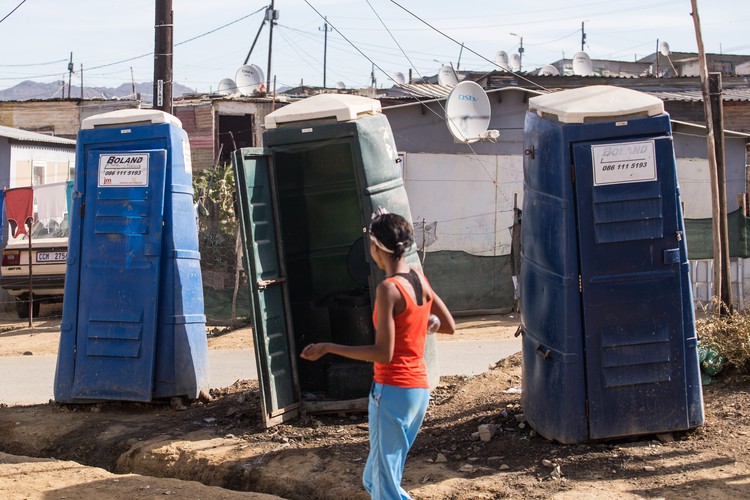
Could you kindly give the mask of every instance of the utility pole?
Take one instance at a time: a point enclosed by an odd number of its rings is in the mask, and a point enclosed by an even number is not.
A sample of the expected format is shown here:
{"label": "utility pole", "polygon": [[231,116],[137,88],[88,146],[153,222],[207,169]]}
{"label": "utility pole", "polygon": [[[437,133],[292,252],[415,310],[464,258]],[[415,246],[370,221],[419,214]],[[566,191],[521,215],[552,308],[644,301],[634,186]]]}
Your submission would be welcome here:
{"label": "utility pole", "polygon": [[[325,22],[322,31],[324,31],[324,59],[323,64],[324,62],[323,73],[323,87],[325,90],[326,86],[327,60],[327,35],[329,31],[333,31],[329,27],[327,23],[327,17],[324,18]],[[318,29],[321,30],[321,28]]]}
{"label": "utility pole", "polygon": [[[70,59],[68,65],[69,78],[68,83],[68,97],[70,100],[71,96],[71,92],[72,74],[74,67],[72,60],[73,58],[72,51],[70,54]],[[64,92],[63,94],[63,99],[64,97]]]}
{"label": "utility pole", "polygon": [[581,51],[584,51],[584,47],[586,39],[585,29],[584,25],[585,23],[586,22],[582,21],[581,26],[581,33],[582,31],[581,40]]}
{"label": "utility pole", "polygon": [[267,78],[267,83],[266,87],[267,91],[271,88],[271,81],[272,59],[272,44],[273,28],[277,21],[279,17],[279,12],[274,9],[274,0],[271,0],[271,3],[269,7],[266,11],[266,19],[269,23],[269,42],[268,55]]}
{"label": "utility pole", "polygon": [[523,37],[514,33],[509,33],[512,35],[520,38],[519,51],[518,49],[519,59],[519,72],[522,68],[522,62],[524,50],[523,45]]}
{"label": "utility pole", "polygon": [[[728,239],[723,238],[727,236],[726,232],[722,235],[722,226],[727,228],[725,194],[723,211],[721,205],[721,190],[719,179],[724,179],[723,166],[718,164],[714,126],[715,122],[713,109],[711,105],[711,93],[705,52],[703,44],[697,4],[697,0],[691,0],[692,12],[699,54],[699,65],[707,134],[707,144],[711,189],[714,274],[713,272],[714,294],[722,301],[716,314],[720,316],[728,314],[727,308],[731,308],[731,285],[730,264],[728,256]],[[722,211],[725,215],[722,222]],[[718,132],[723,135],[723,129]]]}
{"label": "utility pole", "polygon": [[156,0],[155,19],[155,40],[154,65],[153,108],[172,113],[172,89],[173,83],[172,79],[173,67],[173,21],[172,0]]}
{"label": "utility pole", "polygon": [[[729,312],[733,311],[732,302],[729,242],[728,221],[726,194],[726,176],[724,146],[724,133],[722,97],[722,80],[721,73],[711,71],[708,75],[708,87],[712,119],[713,137],[713,145],[716,160],[719,214],[719,236],[722,242],[722,279],[720,293],[723,308],[729,308]],[[721,313],[727,313],[724,309]]]}

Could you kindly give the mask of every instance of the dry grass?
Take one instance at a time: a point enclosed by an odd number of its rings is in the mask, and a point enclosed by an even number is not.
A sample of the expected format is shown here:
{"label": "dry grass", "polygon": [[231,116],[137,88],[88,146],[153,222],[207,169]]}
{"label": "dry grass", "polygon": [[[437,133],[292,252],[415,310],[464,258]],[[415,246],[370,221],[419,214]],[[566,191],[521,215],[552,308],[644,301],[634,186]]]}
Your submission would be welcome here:
{"label": "dry grass", "polygon": [[750,372],[750,310],[733,311],[728,314],[720,316],[714,312],[720,310],[715,303],[712,311],[705,311],[696,322],[696,329],[702,346],[716,350],[725,360],[727,365],[732,367],[741,372]]}

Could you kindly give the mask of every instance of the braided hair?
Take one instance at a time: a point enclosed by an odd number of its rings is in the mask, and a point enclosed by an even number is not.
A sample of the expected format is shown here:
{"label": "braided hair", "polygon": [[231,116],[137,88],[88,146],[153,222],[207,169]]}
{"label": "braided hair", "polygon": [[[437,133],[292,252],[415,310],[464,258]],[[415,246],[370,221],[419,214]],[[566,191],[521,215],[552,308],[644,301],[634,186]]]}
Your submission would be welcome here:
{"label": "braided hair", "polygon": [[370,233],[389,250],[393,252],[391,255],[394,261],[398,261],[414,243],[414,238],[412,226],[405,218],[399,215],[390,213],[381,213],[375,215],[370,226]]}

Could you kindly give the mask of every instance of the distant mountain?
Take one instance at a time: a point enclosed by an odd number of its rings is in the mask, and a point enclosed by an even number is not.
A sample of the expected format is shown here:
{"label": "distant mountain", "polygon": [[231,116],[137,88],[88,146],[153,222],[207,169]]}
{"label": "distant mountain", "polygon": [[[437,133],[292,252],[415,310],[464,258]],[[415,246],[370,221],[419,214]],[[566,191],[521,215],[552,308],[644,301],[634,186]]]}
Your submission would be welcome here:
{"label": "distant mountain", "polygon": [[[68,88],[65,84],[65,93],[63,97],[63,82],[41,83],[27,80],[11,88],[0,90],[0,101],[10,101],[41,100],[68,97]],[[86,99],[98,98],[111,99],[133,98],[133,91],[132,84],[125,83],[116,88],[100,87],[88,87],[84,85],[83,96]],[[149,82],[135,84],[136,93],[140,94],[143,101],[147,103],[152,103],[153,83]],[[175,83],[173,87],[173,97],[195,92],[194,89]],[[81,98],[81,88],[73,85],[70,91],[70,98]]]}

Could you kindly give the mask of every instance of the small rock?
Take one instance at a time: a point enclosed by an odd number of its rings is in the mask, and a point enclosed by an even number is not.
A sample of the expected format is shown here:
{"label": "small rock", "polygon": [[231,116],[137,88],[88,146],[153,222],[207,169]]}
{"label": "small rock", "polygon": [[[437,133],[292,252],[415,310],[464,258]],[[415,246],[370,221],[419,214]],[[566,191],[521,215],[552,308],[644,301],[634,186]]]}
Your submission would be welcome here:
{"label": "small rock", "polygon": [[542,461],[542,465],[546,467],[552,467],[554,466],[553,462],[547,459],[543,459]]}
{"label": "small rock", "polygon": [[459,470],[459,472],[463,472],[467,473],[474,472],[475,468],[473,465],[469,464],[464,464]]}
{"label": "small rock", "polygon": [[25,356],[32,356],[33,354],[34,353],[30,351],[26,351],[22,354]]}
{"label": "small rock", "polygon": [[225,439],[235,439],[235,435],[233,434],[227,434],[226,436],[225,434]]}
{"label": "small rock", "polygon": [[518,424],[519,429],[524,429],[526,426],[527,425],[523,422],[522,422]]}
{"label": "small rock", "polygon": [[517,422],[526,422],[526,418],[524,414],[520,413],[522,414],[517,414],[516,413],[515,418]]}
{"label": "small rock", "polygon": [[554,480],[560,480],[562,477],[561,469],[559,465],[557,465],[552,471],[549,476]]}
{"label": "small rock", "polygon": [[487,462],[489,463],[498,462],[502,460],[504,458],[500,456],[491,456],[487,458]]}
{"label": "small rock", "polygon": [[478,427],[478,436],[481,441],[486,442],[490,441],[495,434],[497,429],[496,425],[490,424],[483,424]]}
{"label": "small rock", "polygon": [[508,470],[510,469],[509,465],[505,464],[502,464],[499,468],[499,470]]}
{"label": "small rock", "polygon": [[203,390],[202,389],[199,393],[198,398],[199,401],[205,404],[209,403],[212,399],[210,395],[211,394],[209,394]]}
{"label": "small rock", "polygon": [[663,434],[657,434],[657,436],[656,436],[660,442],[665,443],[674,442],[674,437],[672,433],[665,433]]}
{"label": "small rock", "polygon": [[428,475],[425,475],[420,482],[423,484],[427,483],[432,478]]}
{"label": "small rock", "polygon": [[438,453],[435,459],[435,463],[447,463],[448,461],[447,457],[442,453]]}
{"label": "small rock", "polygon": [[480,433],[479,432],[475,432],[471,434],[470,439],[472,441],[479,441],[481,437]]}
{"label": "small rock", "polygon": [[653,466],[644,466],[643,470],[647,472],[653,472],[657,469]]}

